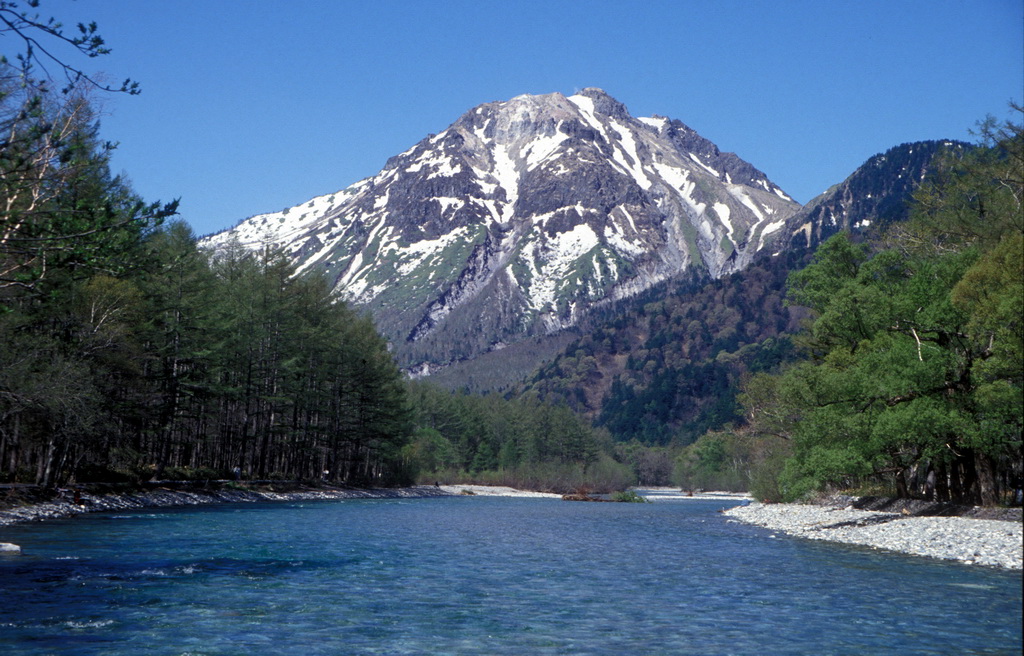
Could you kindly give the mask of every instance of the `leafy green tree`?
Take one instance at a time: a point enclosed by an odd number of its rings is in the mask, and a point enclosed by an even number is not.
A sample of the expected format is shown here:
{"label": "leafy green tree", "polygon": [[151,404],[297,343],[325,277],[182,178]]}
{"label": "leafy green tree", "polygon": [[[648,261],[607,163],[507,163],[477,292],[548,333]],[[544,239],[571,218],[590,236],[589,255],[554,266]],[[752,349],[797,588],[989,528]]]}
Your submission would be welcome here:
{"label": "leafy green tree", "polygon": [[[956,290],[978,261],[974,250],[909,260],[892,251],[880,253],[856,267],[847,266],[851,250],[842,234],[828,242],[815,263],[794,277],[793,300],[810,304],[820,313],[811,330],[820,360],[803,362],[789,369],[774,386],[753,385],[745,401],[766,395],[772,404],[760,402],[760,420],[770,431],[793,438],[794,454],[783,477],[790,498],[826,485],[851,486],[869,477],[890,480],[900,494],[906,496],[929,469],[939,481],[934,491],[938,498],[994,504],[1000,488],[999,471],[1012,468],[1020,446],[1020,370],[1013,367],[1012,321],[971,332],[972,318],[952,301]],[[992,358],[997,346],[1008,355],[1000,366]],[[816,302],[815,295],[825,288],[832,291]]]}
{"label": "leafy green tree", "polygon": [[789,439],[793,453],[779,479],[783,495],[791,499],[826,486],[854,487],[875,481],[893,487],[900,496],[920,494],[940,500],[992,504],[1021,477],[1022,386],[1022,307],[1024,295],[1024,225],[1021,220],[1023,136],[1019,125],[983,123],[984,142],[957,159],[951,155],[936,178],[920,188],[911,223],[888,238],[889,250],[875,251],[840,234],[823,244],[808,267],[790,276],[789,301],[810,308],[816,315],[804,346],[811,358],[792,367],[779,377],[752,377],[742,398],[756,429]]}
{"label": "leafy green tree", "polygon": [[76,438],[91,432],[97,423],[96,409],[100,399],[85,361],[67,352],[61,343],[51,336],[29,328],[22,317],[9,313],[0,316],[0,330],[4,336],[0,349],[0,462],[5,479],[49,485],[55,482],[64,463],[75,456],[71,450]]}
{"label": "leafy green tree", "polygon": [[[182,452],[179,466],[198,467],[210,454],[204,452],[203,431],[198,428],[209,415],[215,388],[213,377],[215,345],[219,338],[214,320],[217,284],[206,257],[197,247],[191,228],[182,221],[172,221],[149,234],[144,245],[145,261],[134,276],[146,302],[146,319],[138,329],[145,355],[142,373],[145,383],[136,400],[146,409],[139,421],[138,435],[131,439],[133,449],[136,453],[153,449],[164,454],[156,463],[165,467],[174,445],[191,445]],[[142,448],[142,442],[152,443],[152,447]]]}
{"label": "leafy green tree", "polygon": [[915,195],[913,219],[906,228],[894,230],[892,242],[904,251],[915,249],[933,253],[962,250],[971,246],[987,252],[1007,235],[1024,233],[1024,122],[1020,121],[1024,108],[1011,102],[1010,108],[1018,120],[1000,123],[990,116],[980,124],[977,133],[980,144],[960,157],[951,154],[944,159],[943,164],[921,187]]}
{"label": "leafy green tree", "polygon": [[755,470],[766,467],[766,461],[771,457],[774,438],[759,438],[751,435],[744,431],[709,432],[681,451],[676,459],[672,477],[675,483],[685,489],[699,489],[745,491],[758,487],[754,477]]}
{"label": "leafy green tree", "polygon": [[[8,436],[9,472],[18,468],[12,462],[35,462],[35,481],[47,485],[60,481],[75,464],[106,441],[115,420],[112,404],[138,369],[135,330],[139,321],[139,291],[127,277],[142,260],[141,245],[148,230],[173,208],[155,209],[144,205],[120,179],[109,174],[109,149],[99,141],[91,111],[83,96],[70,93],[52,106],[40,100],[26,119],[26,107],[11,104],[12,96],[0,97],[0,111],[6,115],[10,138],[0,150],[0,310],[4,315],[4,341],[12,361],[31,355],[38,362],[33,370],[40,374],[48,369],[41,363],[52,363],[67,373],[65,385],[34,386],[29,382],[12,380],[3,395],[13,402],[3,412],[12,421],[0,430]],[[18,390],[23,384],[64,398],[39,399],[27,404],[13,400],[27,398]],[[36,449],[25,438],[29,424],[45,434],[45,447]],[[34,414],[36,421],[27,422],[25,412]]]}

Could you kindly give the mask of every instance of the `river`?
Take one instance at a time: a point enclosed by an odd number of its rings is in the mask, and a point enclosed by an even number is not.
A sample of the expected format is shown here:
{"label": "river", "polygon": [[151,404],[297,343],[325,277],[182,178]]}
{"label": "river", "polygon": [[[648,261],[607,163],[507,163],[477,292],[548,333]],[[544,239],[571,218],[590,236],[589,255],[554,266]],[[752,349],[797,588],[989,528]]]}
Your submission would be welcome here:
{"label": "river", "polygon": [[22,545],[23,554],[0,557],[0,652],[10,655],[389,654],[1019,654],[1021,650],[1021,573],[787,537],[729,520],[717,512],[727,502],[684,500],[639,504],[572,503],[554,499],[491,497],[241,504],[100,514],[3,528],[2,539]]}

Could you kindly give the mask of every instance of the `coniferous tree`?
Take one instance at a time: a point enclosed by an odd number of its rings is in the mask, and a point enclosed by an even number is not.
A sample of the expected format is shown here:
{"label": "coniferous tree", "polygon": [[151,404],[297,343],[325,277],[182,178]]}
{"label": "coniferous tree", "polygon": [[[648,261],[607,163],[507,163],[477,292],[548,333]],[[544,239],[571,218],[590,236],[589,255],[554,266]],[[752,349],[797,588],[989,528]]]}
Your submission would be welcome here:
{"label": "coniferous tree", "polygon": [[1024,225],[1020,222],[1022,190],[1020,167],[1024,139],[1019,126],[1008,125],[997,132],[1001,138],[948,163],[939,178],[922,188],[912,223],[899,233],[909,238],[889,241],[898,247],[875,252],[841,234],[821,246],[812,265],[790,276],[790,301],[812,309],[816,315],[806,344],[812,359],[796,364],[777,379],[762,377],[749,382],[746,400],[756,427],[790,438],[794,452],[779,480],[790,499],[812,489],[830,485],[849,487],[864,481],[886,481],[901,496],[921,494],[943,501],[992,504],[1021,477],[1022,387],[1022,318],[1024,287]]}

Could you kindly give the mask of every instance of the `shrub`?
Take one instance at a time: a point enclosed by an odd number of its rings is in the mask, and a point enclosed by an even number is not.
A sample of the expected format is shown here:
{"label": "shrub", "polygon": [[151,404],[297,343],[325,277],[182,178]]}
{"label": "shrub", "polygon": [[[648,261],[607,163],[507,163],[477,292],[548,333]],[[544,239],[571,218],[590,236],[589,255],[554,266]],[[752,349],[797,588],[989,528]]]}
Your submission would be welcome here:
{"label": "shrub", "polygon": [[625,491],[616,492],[612,494],[612,500],[618,502],[641,503],[649,503],[651,502],[633,490],[627,490]]}

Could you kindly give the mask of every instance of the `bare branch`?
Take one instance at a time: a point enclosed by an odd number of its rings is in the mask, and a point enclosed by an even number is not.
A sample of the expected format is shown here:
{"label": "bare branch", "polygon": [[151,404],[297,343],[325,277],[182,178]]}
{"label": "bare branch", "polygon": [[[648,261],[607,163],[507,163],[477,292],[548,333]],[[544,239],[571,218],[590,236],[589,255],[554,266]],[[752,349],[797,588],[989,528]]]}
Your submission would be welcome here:
{"label": "bare branch", "polygon": [[79,35],[72,37],[64,32],[63,25],[52,18],[43,21],[38,14],[32,16],[18,9],[16,4],[7,0],[0,0],[0,33],[12,33],[21,39],[25,45],[25,51],[18,55],[23,76],[28,80],[34,63],[50,77],[46,64],[54,64],[64,73],[67,83],[61,92],[68,93],[79,83],[83,81],[102,91],[127,93],[136,96],[140,91],[137,83],[129,79],[125,80],[119,88],[101,83],[78,67],[64,60],[52,52],[36,35],[48,37],[55,43],[62,43],[73,48],[86,57],[91,58],[111,53],[98,31],[95,23],[77,25]]}

